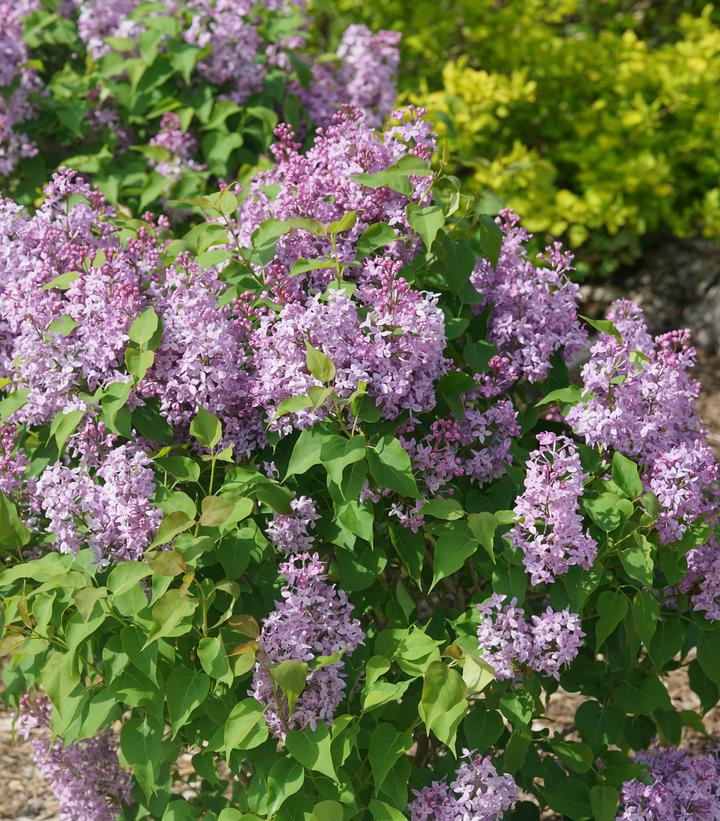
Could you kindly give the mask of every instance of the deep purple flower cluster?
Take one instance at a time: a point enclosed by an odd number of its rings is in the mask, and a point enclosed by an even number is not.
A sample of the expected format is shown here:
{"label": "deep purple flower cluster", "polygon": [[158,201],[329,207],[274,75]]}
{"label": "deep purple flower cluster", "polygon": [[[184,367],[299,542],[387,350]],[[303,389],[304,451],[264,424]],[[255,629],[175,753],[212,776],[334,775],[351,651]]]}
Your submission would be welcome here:
{"label": "deep purple flower cluster", "polygon": [[[365,637],[358,620],[352,618],[352,607],[345,593],[328,582],[325,568],[316,555],[304,553],[293,556],[279,567],[286,583],[281,590],[282,599],[264,621],[259,639],[259,653],[253,676],[253,688],[250,693],[266,707],[266,719],[273,733],[281,739],[289,729],[310,727],[314,729],[320,721],[331,723],[336,709],[343,697],[345,686],[342,659],[313,670],[313,663],[321,656],[331,656],[337,653],[350,654],[363,643]],[[290,716],[287,700],[271,676],[269,667],[287,659],[308,663],[309,669],[306,685]]]}
{"label": "deep purple flower cluster", "polygon": [[279,551],[288,555],[303,553],[309,551],[312,545],[312,537],[308,531],[313,529],[318,518],[314,502],[309,497],[301,496],[289,502],[293,513],[289,514],[275,514],[266,531],[266,535]]}
{"label": "deep purple flower cluster", "polygon": [[297,91],[306,108],[313,123],[319,126],[328,126],[335,114],[344,104],[349,104],[363,111],[369,124],[379,128],[391,111],[397,96],[396,77],[400,56],[399,47],[401,36],[399,32],[391,31],[372,32],[365,26],[356,24],[348,27],[344,33],[336,53],[337,62],[315,62],[312,67],[312,80],[308,88],[298,87]]}
{"label": "deep purple flower cluster", "polygon": [[478,606],[482,619],[478,628],[478,642],[484,658],[495,669],[497,680],[514,679],[519,669],[527,668],[558,679],[560,669],[576,657],[584,637],[579,616],[566,609],[556,612],[549,607],[539,615],[533,615],[529,622],[522,608],[517,607],[517,602],[514,597],[508,606],[503,604],[506,596],[493,593],[490,599]]}
{"label": "deep purple flower cluster", "polygon": [[510,400],[503,399],[490,406],[485,412],[472,407],[466,409],[462,419],[450,417],[437,419],[430,424],[430,432],[418,440],[411,435],[415,424],[409,424],[399,439],[410,455],[416,477],[421,478],[429,491],[434,494],[458,477],[467,476],[482,485],[500,476],[511,462],[510,448],[513,437],[518,435],[520,431],[517,421],[517,414]]}
{"label": "deep purple flower cluster", "polygon": [[69,467],[58,462],[48,466],[37,482],[36,503],[48,521],[47,531],[54,536],[56,550],[65,553],[75,553],[87,544],[94,552],[96,560],[101,566],[114,562],[142,559],[145,549],[149,546],[162,518],[162,512],[151,502],[155,491],[154,475],[148,458],[142,451],[131,445],[123,445],[112,450],[104,457],[95,470],[83,463],[76,467]]}
{"label": "deep purple flower cluster", "polygon": [[490,374],[485,375],[485,389],[490,396],[505,389],[516,379],[524,377],[533,383],[544,379],[550,369],[550,359],[555,352],[562,351],[566,359],[585,345],[586,335],[577,318],[578,286],[570,281],[568,274],[572,267],[572,254],[563,251],[558,243],[549,247],[538,258],[539,266],[529,259],[525,244],[531,237],[520,225],[520,218],[512,210],[505,210],[496,220],[504,235],[499,259],[495,267],[486,259],[478,260],[471,281],[483,298],[483,304],[489,305],[488,338],[497,346],[500,356],[493,364]]}
{"label": "deep purple flower cluster", "polygon": [[[409,232],[405,211],[409,198],[388,188],[371,189],[354,179],[354,175],[385,170],[409,155],[430,156],[435,146],[435,138],[421,108],[394,112],[391,126],[382,134],[373,130],[357,108],[347,107],[334,117],[332,126],[320,130],[313,146],[307,153],[301,153],[291,130],[283,124],[276,131],[279,140],[273,147],[274,167],[254,177],[239,208],[236,227],[239,240],[243,246],[250,247],[253,232],[267,219],[313,218],[326,225],[354,211],[358,214],[355,226],[337,237],[338,258],[346,264],[354,260],[356,242],[365,229],[376,222],[386,222],[396,230],[398,241],[386,247],[384,257],[406,260],[418,246],[419,240],[414,235],[407,241],[402,240]],[[258,275],[265,277],[277,298],[287,291],[296,299],[305,278],[313,280],[316,288],[326,285],[333,277],[334,261],[326,269],[288,281],[291,266],[301,258],[334,260],[329,238],[315,236],[307,231],[295,229],[278,240],[272,264],[264,270],[257,268]],[[430,177],[410,178],[413,202],[427,204]]]}
{"label": "deep purple flower cluster", "polygon": [[22,37],[22,23],[24,18],[38,7],[38,0],[0,0],[0,15],[3,22],[0,28],[0,177],[9,175],[21,158],[34,156],[37,152],[36,146],[14,127],[33,116],[33,108],[30,98],[31,93],[38,90],[41,84],[36,71],[25,65],[29,57],[27,49]]}
{"label": "deep purple flower cluster", "polygon": [[[117,753],[117,743],[109,728],[102,731],[95,737],[74,742],[66,746],[61,739],[49,739],[52,705],[47,697],[40,695],[33,700],[26,694],[21,698],[19,727],[20,733],[26,739],[33,736],[30,742],[38,770],[47,779],[60,806],[62,821],[114,821],[125,803],[131,803],[132,779],[130,773],[120,768]],[[41,732],[40,737],[36,737],[35,729]]]}
{"label": "deep purple flower cluster", "polygon": [[537,437],[539,448],[531,453],[528,461],[523,494],[517,497],[514,511],[517,522],[508,535],[513,545],[522,551],[524,564],[533,585],[551,582],[575,564],[589,570],[595,558],[597,549],[596,541],[584,531],[579,505],[583,492],[583,483],[587,477],[582,468],[577,450],[573,442],[565,436],[558,436],[550,432],[541,432]]}
{"label": "deep purple flower cluster", "polygon": [[637,778],[625,783],[622,789],[622,811],[617,817],[623,821],[702,821],[720,818],[720,763],[716,754],[692,757],[682,750],[672,747],[665,749],[656,747],[637,754],[636,760],[646,765],[651,781],[648,785]]}
{"label": "deep purple flower cluster", "polygon": [[411,821],[496,821],[500,821],[517,800],[518,790],[517,785],[511,775],[498,773],[490,758],[474,754],[468,750],[463,750],[463,759],[458,768],[454,779],[449,785],[445,782],[435,782],[421,791],[414,791],[415,797],[408,807]]}

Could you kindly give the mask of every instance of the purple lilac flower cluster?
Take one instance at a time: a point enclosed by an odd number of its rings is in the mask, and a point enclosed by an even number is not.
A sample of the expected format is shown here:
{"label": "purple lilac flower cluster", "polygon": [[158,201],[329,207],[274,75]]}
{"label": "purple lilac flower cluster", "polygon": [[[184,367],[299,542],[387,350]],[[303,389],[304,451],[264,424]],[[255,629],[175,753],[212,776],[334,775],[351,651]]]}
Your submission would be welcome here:
{"label": "purple lilac flower cluster", "polygon": [[[106,41],[110,37],[125,37],[131,39],[136,38],[144,29],[142,24],[129,18],[130,14],[140,5],[141,0],[74,0],[78,13],[77,27],[80,38],[85,44],[93,58],[98,59],[108,52],[110,48]],[[170,6],[174,5],[169,1]]]}
{"label": "purple lilac flower cluster", "polygon": [[717,754],[693,757],[684,751],[673,747],[665,749],[655,747],[637,754],[636,759],[646,766],[651,780],[649,784],[636,778],[623,784],[621,813],[616,817],[622,821],[676,821],[681,818],[690,821],[709,821],[720,817],[720,763]]}
{"label": "purple lilac flower cluster", "polygon": [[720,621],[720,541],[716,535],[710,534],[707,543],[691,550],[687,555],[687,571],[679,586],[680,591],[689,595],[694,610],[705,613],[706,620]]}
{"label": "purple lilac flower cluster", "polygon": [[415,797],[408,807],[411,821],[499,821],[517,800],[518,787],[511,775],[498,773],[490,758],[474,754],[468,750],[463,750],[463,759],[451,783],[435,782],[422,790],[414,792]]}
{"label": "purple lilac flower cluster", "polygon": [[[405,211],[409,198],[388,188],[371,189],[354,179],[354,175],[385,170],[410,154],[428,158],[434,150],[435,137],[422,109],[411,108],[393,113],[391,126],[381,133],[374,131],[357,108],[345,107],[334,118],[331,126],[320,130],[313,146],[307,153],[300,153],[300,146],[289,127],[282,125],[275,130],[279,140],[272,148],[274,167],[253,177],[238,211],[236,229],[239,241],[245,247],[250,247],[253,232],[267,219],[313,218],[326,225],[353,211],[357,212],[357,221],[354,227],[337,237],[337,255],[342,262],[349,263],[355,259],[355,245],[361,234],[373,223],[386,222],[396,230],[399,239],[385,248],[384,257],[406,261],[419,246],[419,239],[413,235],[409,241],[401,239],[409,233]],[[256,269],[259,276],[272,277],[268,284],[278,300],[286,293],[297,299],[306,275],[288,280],[291,266],[300,259],[333,259],[332,249],[327,237],[317,237],[305,230],[295,229],[279,239],[271,266]],[[413,202],[426,204],[429,196],[430,177],[410,178]],[[324,287],[333,278],[331,261],[327,269],[314,274],[316,288]]]}
{"label": "purple lilac flower cluster", "polygon": [[[306,304],[296,301],[286,304],[278,314],[265,314],[252,338],[255,372],[252,383],[254,402],[263,408],[268,417],[273,416],[280,402],[290,397],[304,394],[311,386],[321,384],[309,371],[306,362],[306,342],[331,359],[336,369],[334,393],[343,398],[350,396],[363,380],[368,391],[389,419],[403,410],[418,411],[429,410],[435,403],[434,382],[445,371],[446,361],[443,352],[445,345],[444,318],[435,296],[412,291],[404,280],[397,275],[398,266],[388,259],[385,274],[376,286],[367,285],[357,291],[358,301],[350,298],[342,291],[333,291],[325,301],[319,296],[311,297]],[[326,414],[329,407],[325,405],[302,411],[274,419],[270,425],[284,432],[307,426]],[[366,308],[366,317],[361,319],[359,307]]]}
{"label": "purple lilac flower cluster", "polygon": [[28,464],[28,459],[20,449],[16,448],[17,426],[10,423],[0,423],[0,492],[8,496],[13,496],[20,490]]}
{"label": "purple lilac flower cluster", "polygon": [[374,127],[380,127],[392,109],[397,96],[396,76],[400,57],[399,47],[401,36],[399,32],[391,31],[371,32],[366,26],[356,24],[348,27],[344,33],[336,53],[336,63],[316,62],[312,67],[312,80],[307,88],[297,87],[297,93],[304,104],[313,123],[319,126],[328,126],[335,114],[344,104],[350,104],[364,112],[368,123]]}
{"label": "purple lilac flower cluster", "polygon": [[[38,770],[47,779],[60,806],[62,821],[115,821],[123,805],[131,803],[132,778],[129,772],[120,768],[117,753],[117,743],[108,727],[94,737],[74,742],[66,746],[60,738],[53,740],[49,738],[52,706],[48,698],[42,694],[33,699],[26,693],[20,701],[19,733],[25,740],[29,738]],[[36,738],[36,730],[42,734]]]}
{"label": "purple lilac flower cluster", "polygon": [[563,252],[558,242],[538,256],[539,266],[529,259],[525,243],[532,237],[520,225],[520,218],[512,210],[504,210],[496,220],[504,236],[497,265],[493,267],[487,259],[479,259],[470,280],[490,309],[488,324],[488,338],[498,347],[499,355],[483,382],[484,392],[491,396],[505,389],[517,379],[523,377],[534,383],[544,379],[548,372],[552,355],[561,350],[567,359],[584,346],[587,337],[577,318],[578,287],[569,278],[573,258],[570,252]]}
{"label": "purple lilac flower cluster", "polygon": [[[16,413],[16,420],[37,424],[50,421],[57,412],[66,408],[79,384],[91,392],[111,382],[127,380],[122,371],[122,355],[127,343],[129,326],[141,307],[141,276],[154,262],[158,252],[148,254],[149,234],[142,240],[122,246],[111,224],[112,213],[101,194],[89,188],[70,171],[61,168],[45,189],[46,200],[33,216],[27,216],[14,203],[0,200],[0,378],[8,378],[13,388],[28,390],[27,403]],[[58,277],[71,277],[55,285]]]}
{"label": "purple lilac flower cluster", "polygon": [[497,680],[514,679],[519,669],[528,668],[542,674],[558,678],[560,669],[577,656],[584,637],[579,616],[566,609],[556,612],[549,607],[539,615],[533,615],[529,622],[522,608],[517,607],[517,601],[514,597],[508,605],[503,604],[507,596],[493,593],[489,600],[477,606],[482,618],[477,632],[479,645],[485,659],[495,669]]}
{"label": "purple lilac flower cluster", "polygon": [[415,424],[409,424],[400,436],[401,442],[410,455],[416,477],[421,478],[429,491],[434,494],[458,477],[467,476],[482,485],[500,476],[511,463],[510,447],[513,437],[518,435],[520,430],[517,420],[517,414],[510,400],[501,399],[484,411],[473,408],[466,409],[461,420],[452,417],[437,419],[431,423],[429,433],[419,440],[411,437]]}
{"label": "purple lilac flower cluster", "polygon": [[532,452],[528,461],[523,493],[517,498],[514,510],[517,522],[508,535],[512,544],[522,551],[524,564],[533,585],[550,582],[576,564],[588,570],[595,559],[597,548],[595,540],[584,531],[579,506],[583,493],[583,483],[587,477],[582,468],[576,447],[569,438],[542,431],[536,438],[540,447]]}
{"label": "purple lilac flower cluster", "polygon": [[[336,709],[344,695],[345,686],[342,660],[312,670],[312,662],[319,656],[331,656],[337,653],[350,654],[363,643],[365,637],[358,620],[352,618],[352,607],[345,593],[328,582],[325,568],[316,555],[302,552],[280,565],[280,572],[287,582],[281,589],[282,598],[264,621],[259,639],[259,659],[254,669],[252,695],[266,707],[266,719],[273,733],[281,739],[289,729],[310,727],[314,730],[320,720],[331,724]],[[305,687],[290,716],[287,701],[271,677],[269,667],[287,659],[308,663],[310,670]]]}
{"label": "purple lilac flower cluster", "polygon": [[162,150],[162,156],[150,159],[150,164],[156,172],[167,179],[167,187],[168,191],[182,176],[184,171],[200,171],[205,170],[205,166],[193,160],[192,157],[197,148],[197,140],[192,134],[182,130],[179,116],[173,112],[165,112],[161,118],[160,131],[151,139],[149,145]]}
{"label": "purple lilac flower cluster", "polygon": [[24,18],[39,7],[38,0],[0,0],[0,13],[3,24],[0,30],[0,177],[9,175],[21,158],[34,156],[37,152],[36,146],[23,134],[15,129],[16,125],[30,118],[34,112],[30,97],[32,93],[39,90],[41,83],[36,71],[24,65],[28,60],[28,51],[22,37],[22,23]]}
{"label": "purple lilac flower cluster", "polygon": [[319,517],[314,502],[309,497],[302,496],[289,502],[293,513],[289,514],[275,514],[266,531],[266,535],[279,551],[288,555],[307,552],[312,547],[312,537],[309,532],[314,526]]}
{"label": "purple lilac flower cluster", "polygon": [[234,318],[231,306],[218,304],[218,298],[224,287],[215,269],[203,269],[186,255],[182,255],[160,276],[156,276],[149,284],[148,293],[152,306],[162,318],[163,334],[153,366],[138,388],[142,397],[159,397],[162,413],[171,424],[185,430],[201,405],[222,419],[225,441],[234,445],[236,457],[246,456],[264,440],[261,420],[250,404],[246,346],[248,342],[248,329],[244,319]]}
{"label": "purple lilac flower cluster", "polygon": [[64,553],[75,553],[87,544],[94,552],[96,560],[101,567],[113,562],[140,560],[152,540],[162,518],[162,511],[153,505],[152,500],[155,490],[154,476],[149,458],[140,450],[130,445],[123,445],[110,451],[93,472],[85,462],[74,468],[57,462],[47,467],[37,482],[36,503],[48,521],[47,529],[55,538],[55,549]]}

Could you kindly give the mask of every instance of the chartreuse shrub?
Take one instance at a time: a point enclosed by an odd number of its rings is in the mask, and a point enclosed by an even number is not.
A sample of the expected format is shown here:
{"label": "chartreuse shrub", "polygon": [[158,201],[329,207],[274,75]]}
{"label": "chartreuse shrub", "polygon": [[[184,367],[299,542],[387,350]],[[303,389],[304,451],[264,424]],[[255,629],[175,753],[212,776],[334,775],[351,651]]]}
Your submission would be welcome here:
{"label": "chartreuse shrub", "polygon": [[[164,219],[129,220],[69,169],[55,173],[35,212],[2,201],[0,519],[3,691],[68,819],[189,819],[305,821],[539,818],[545,807],[568,819],[712,818],[720,808],[717,761],[678,749],[684,727],[699,731],[719,692],[720,553],[717,537],[717,468],[695,409],[698,387],[689,374],[695,356],[686,333],[650,337],[638,308],[622,301],[591,327],[577,313],[571,254],[552,244],[539,259],[527,254],[528,235],[513,211],[471,222],[476,206],[431,162],[436,138],[418,110],[397,111],[384,131],[374,131],[357,109],[347,108],[304,154],[288,126],[278,127],[272,165],[247,183],[183,202],[198,224],[180,240],[167,237]],[[581,694],[572,729],[543,720],[551,698]],[[690,683],[702,708],[676,708],[666,688],[671,672]],[[595,336],[578,384],[570,384],[565,360],[587,346],[589,330]]]}
{"label": "chartreuse shrub", "polygon": [[[470,0],[439,12],[436,3],[414,3],[408,28],[399,21],[408,57],[401,82],[409,98],[427,107],[453,158],[454,169],[481,198],[485,207],[511,207],[526,215],[529,230],[566,236],[571,246],[582,247],[583,270],[607,271],[641,252],[643,235],[720,236],[720,165],[715,114],[720,106],[720,20],[712,6],[700,4],[644,4],[646,8],[632,9],[632,4],[569,1],[549,2]],[[374,23],[390,24],[404,3],[366,15]],[[424,72],[428,91],[418,95],[417,72]]]}
{"label": "chartreuse shrub", "polygon": [[28,205],[36,198],[54,170],[61,164],[89,174],[111,202],[121,202],[137,214],[164,198],[192,196],[217,187],[217,180],[235,179],[237,173],[255,165],[270,143],[279,118],[293,122],[308,137],[317,126],[327,125],[338,108],[347,102],[362,108],[369,119],[379,125],[394,105],[399,36],[392,32],[373,33],[357,24],[340,33],[333,54],[311,53],[305,42],[312,19],[302,0],[161,0],[0,0],[3,24],[0,34],[0,186]]}

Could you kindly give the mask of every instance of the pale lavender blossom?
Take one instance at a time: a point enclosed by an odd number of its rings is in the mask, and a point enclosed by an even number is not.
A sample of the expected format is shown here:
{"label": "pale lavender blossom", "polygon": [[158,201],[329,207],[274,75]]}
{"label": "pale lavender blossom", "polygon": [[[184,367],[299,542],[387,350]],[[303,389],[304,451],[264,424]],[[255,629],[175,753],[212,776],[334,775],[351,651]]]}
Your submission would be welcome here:
{"label": "pale lavender blossom", "polygon": [[507,596],[493,593],[489,600],[477,606],[482,617],[477,633],[479,645],[484,659],[494,668],[497,680],[514,679],[520,669],[528,669],[558,679],[561,668],[576,657],[581,647],[584,636],[579,617],[568,610],[556,611],[549,607],[539,615],[533,615],[529,622],[522,608],[517,607],[517,600],[513,597],[508,605],[503,604]]}
{"label": "pale lavender blossom", "polygon": [[17,494],[21,487],[29,462],[22,450],[17,447],[17,426],[10,423],[0,422],[0,493],[10,496]]}
{"label": "pale lavender blossom", "polygon": [[636,754],[636,760],[646,766],[650,777],[650,783],[635,779],[625,782],[622,788],[622,799],[621,810],[617,818],[621,821],[709,821],[720,818],[720,763],[716,753],[693,757],[686,752],[674,747],[663,749],[658,746]]}
{"label": "pale lavender blossom", "polygon": [[720,621],[720,542],[715,535],[710,535],[707,544],[699,546],[689,551],[687,555],[687,571],[678,588],[690,597],[691,606],[695,611],[704,612],[707,620]]}
{"label": "pale lavender blossom", "polygon": [[74,0],[78,10],[78,34],[92,56],[96,59],[100,58],[111,49],[106,42],[107,37],[123,37],[135,40],[144,29],[142,23],[129,19],[130,14],[141,4],[142,0]]}
{"label": "pale lavender blossom", "polygon": [[279,551],[288,555],[306,552],[312,547],[313,539],[309,532],[313,529],[318,518],[314,502],[309,497],[301,496],[289,502],[293,513],[289,514],[275,514],[266,531],[266,535]]}
{"label": "pale lavender blossom", "polygon": [[[320,656],[331,656],[336,653],[349,655],[364,642],[365,637],[358,620],[352,618],[352,607],[345,593],[327,581],[327,574],[317,555],[303,553],[292,557],[279,568],[287,583],[280,590],[282,598],[264,621],[259,639],[259,656],[254,670],[251,694],[266,707],[265,715],[269,726],[275,736],[283,739],[288,729],[315,728],[320,721],[331,724],[337,707],[344,697],[345,686],[342,659],[313,670],[313,662]],[[310,670],[305,687],[290,716],[287,701],[278,688],[274,688],[268,667],[286,660],[307,662]]]}
{"label": "pale lavender blossom", "polygon": [[331,123],[333,115],[345,104],[350,104],[363,112],[368,123],[375,127],[379,127],[391,111],[397,96],[397,73],[400,57],[399,47],[401,36],[399,32],[391,31],[371,32],[365,25],[353,24],[346,29],[337,50],[335,61],[315,62],[312,67],[312,79],[308,88],[297,87],[297,93],[304,104],[313,123],[317,126],[326,126]]}
{"label": "pale lavender blossom", "polygon": [[483,757],[465,749],[454,779],[449,785],[445,782],[435,782],[420,791],[413,791],[415,797],[408,807],[411,821],[500,821],[517,800],[519,788],[510,774],[499,774],[489,757]]}
{"label": "pale lavender blossom", "polygon": [[597,543],[584,529],[579,506],[587,477],[582,468],[576,447],[569,438],[542,431],[537,436],[539,448],[531,452],[527,465],[523,494],[517,497],[514,509],[516,523],[508,534],[511,544],[523,552],[523,562],[533,585],[550,582],[576,564],[588,571],[597,554]]}
{"label": "pale lavender blossom", "polygon": [[51,739],[50,720],[52,706],[48,698],[42,694],[33,699],[26,693],[20,701],[19,731],[22,737],[29,738],[36,765],[40,773],[48,782],[60,806],[60,821],[114,821],[125,804],[131,803],[132,779],[130,773],[119,766],[117,742],[109,728],[101,731],[94,737],[76,741],[66,746],[61,738]]}
{"label": "pale lavender blossom", "polygon": [[495,267],[486,259],[479,259],[470,280],[482,297],[484,306],[489,304],[488,337],[497,347],[500,355],[506,358],[508,369],[534,383],[544,379],[550,368],[551,356],[560,350],[567,359],[582,348],[586,341],[586,335],[579,323],[577,314],[578,286],[570,280],[569,273],[572,269],[572,254],[563,251],[558,243],[548,247],[535,264],[529,257],[525,244],[531,237],[519,224],[520,218],[511,210],[504,210],[496,221],[504,235],[499,260]]}
{"label": "pale lavender blossom", "polygon": [[182,130],[180,119],[174,112],[165,112],[161,118],[160,131],[150,140],[149,145],[161,150],[161,156],[156,157],[150,156],[149,165],[158,173],[167,179],[167,191],[183,176],[184,171],[202,171],[207,167],[191,159],[197,148],[197,141],[193,134]]}

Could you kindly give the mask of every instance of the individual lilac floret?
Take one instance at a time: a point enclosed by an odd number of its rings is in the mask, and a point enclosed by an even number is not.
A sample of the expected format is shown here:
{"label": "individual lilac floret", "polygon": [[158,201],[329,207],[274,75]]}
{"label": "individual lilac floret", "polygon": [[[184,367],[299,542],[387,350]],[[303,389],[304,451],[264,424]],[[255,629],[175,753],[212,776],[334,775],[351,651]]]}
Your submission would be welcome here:
{"label": "individual lilac floret", "polygon": [[715,535],[711,535],[707,543],[691,550],[687,555],[687,571],[679,586],[681,592],[689,595],[692,606],[695,611],[704,612],[707,620],[720,621],[720,542]]}
{"label": "individual lilac floret", "polygon": [[234,318],[230,305],[218,305],[218,296],[224,287],[215,269],[202,269],[186,255],[181,255],[167,270],[163,278],[156,278],[150,284],[149,294],[154,308],[162,320],[163,334],[153,365],[138,388],[142,397],[159,397],[162,415],[174,426],[186,429],[199,408],[203,407],[222,419],[224,440],[234,443],[236,456],[245,457],[264,439],[259,415],[251,408],[247,371],[243,366],[246,360],[247,328],[243,319]]}
{"label": "individual lilac floret", "polygon": [[711,448],[700,441],[690,443],[683,443],[670,449],[656,458],[644,478],[645,486],[658,497],[660,511],[655,526],[663,543],[668,543],[682,538],[689,525],[700,516],[715,517],[720,506],[718,486],[720,472]]}
{"label": "individual lilac floret", "polygon": [[23,19],[38,8],[40,0],[0,0],[0,12],[2,23],[0,30],[0,177],[10,175],[21,158],[34,156],[37,152],[36,145],[15,127],[31,118],[34,111],[29,95],[41,87],[41,82],[36,70],[25,65],[29,59],[29,53],[22,36]]}
{"label": "individual lilac floret", "polygon": [[[331,723],[336,709],[344,696],[345,685],[342,660],[312,671],[312,663],[318,657],[340,653],[349,655],[364,642],[365,637],[358,620],[352,618],[352,607],[345,593],[328,582],[325,568],[316,555],[302,553],[280,565],[280,573],[287,580],[281,591],[282,598],[264,621],[259,639],[259,657],[254,670],[252,695],[266,707],[266,720],[274,735],[282,739],[289,729],[310,727],[314,730],[319,722]],[[287,701],[272,681],[268,667],[286,660],[307,662],[310,670],[305,687],[290,716]]]}
{"label": "individual lilac floret", "polygon": [[[50,719],[52,708],[48,697],[40,695],[33,700],[25,693],[20,702],[19,734],[30,741],[36,766],[49,783],[60,806],[61,821],[114,821],[122,810],[122,805],[131,803],[132,778],[129,772],[120,768],[117,753],[117,743],[110,729],[101,730],[95,737],[77,741],[65,746],[62,739],[50,739]],[[41,737],[36,737],[36,730],[41,732]]]}
{"label": "individual lilac floret", "polygon": [[437,419],[430,425],[430,432],[420,440],[412,438],[412,424],[406,428],[400,440],[412,459],[415,475],[422,479],[428,490],[434,494],[458,477],[467,476],[480,484],[484,484],[501,475],[512,462],[510,447],[513,438],[521,432],[517,422],[517,414],[510,400],[500,400],[483,412],[474,408],[467,408],[462,419],[449,418]]}
{"label": "individual lilac floret", "polygon": [[518,792],[517,785],[511,775],[498,773],[490,758],[474,754],[468,750],[463,750],[463,756],[454,779],[449,785],[445,782],[436,782],[420,791],[414,791],[415,797],[408,807],[411,821],[500,821],[517,800]]}
{"label": "individual lilac floret", "polygon": [[[306,347],[308,343],[331,359],[336,369],[333,385],[334,393],[341,398],[349,397],[362,381],[367,383],[368,393],[382,409],[386,418],[394,418],[403,410],[418,412],[431,409],[435,405],[434,383],[446,369],[444,318],[435,296],[412,291],[404,280],[395,276],[398,266],[390,262],[390,269],[378,288],[369,285],[358,290],[356,302],[341,291],[333,291],[326,301],[315,295],[306,303],[290,302],[277,314],[265,314],[252,338],[255,372],[250,388],[256,404],[263,407],[273,427],[285,433],[312,424],[328,412],[328,403],[273,419],[278,406],[284,399],[305,394],[310,387],[322,384],[308,372]],[[366,316],[361,320],[359,308],[363,308]]]}
{"label": "individual lilac floret", "polygon": [[623,784],[621,811],[617,818],[623,821],[708,821],[720,818],[720,764],[717,754],[692,757],[685,751],[672,747],[665,749],[657,747],[636,754],[636,760],[646,765],[651,782],[647,784],[636,778]]}
{"label": "individual lilac floret", "polygon": [[695,350],[690,345],[689,331],[675,331],[653,338],[648,334],[641,309],[627,301],[622,300],[612,304],[607,317],[614,322],[622,338],[602,333],[591,348],[590,359],[582,369],[582,378],[588,395],[567,413],[567,421],[589,444],[619,450],[647,467],[656,457],[683,443],[694,445],[696,440],[704,438],[705,432],[696,409],[696,400],[701,386],[690,377],[689,371],[695,363]]}
{"label": "individual lilac floret", "polygon": [[102,462],[93,477],[85,464],[72,468],[56,462],[46,469],[37,483],[36,498],[48,522],[47,530],[54,536],[56,550],[63,553],[76,553],[86,545],[93,550],[98,564],[104,566],[113,562],[140,560],[152,540],[162,518],[162,512],[152,504],[151,499],[155,491],[154,477],[150,461],[144,453],[129,444],[113,449]]}
{"label": "individual lilac floret", "polygon": [[195,162],[192,157],[197,148],[197,140],[192,134],[182,130],[179,116],[173,112],[167,112],[161,117],[160,130],[150,141],[149,145],[163,150],[162,156],[156,158],[151,156],[149,162],[156,172],[167,179],[167,187],[168,191],[182,176],[184,171],[201,171],[205,169],[205,165]]}
{"label": "individual lilac floret", "polygon": [[549,607],[540,616],[534,615],[529,623],[522,608],[517,607],[517,601],[514,597],[508,606],[503,604],[506,596],[493,593],[489,599],[478,606],[482,618],[477,633],[479,645],[484,658],[494,668],[497,680],[514,679],[518,671],[526,668],[557,679],[561,668],[577,656],[584,637],[579,617],[568,610],[554,611]]}
{"label": "individual lilac floret", "polygon": [[579,510],[579,502],[583,494],[583,483],[587,477],[582,468],[576,447],[569,438],[542,431],[536,436],[540,447],[531,453],[528,461],[523,493],[517,498],[514,510],[516,523],[508,535],[513,545],[522,551],[524,565],[531,578],[531,584],[550,583],[575,564],[589,570],[596,556],[597,548],[596,541],[583,530],[582,516]]}
{"label": "individual lilac floret", "polygon": [[311,120],[317,126],[329,126],[334,114],[345,104],[351,104],[363,112],[368,123],[374,127],[380,127],[392,109],[397,96],[397,73],[400,57],[399,47],[401,38],[400,32],[390,31],[371,32],[365,25],[356,24],[348,27],[344,33],[336,53],[337,63],[315,61],[312,68],[312,80],[308,88],[297,88],[298,93],[307,110]]}
{"label": "individual lilac floret", "polygon": [[308,531],[313,529],[319,517],[312,499],[304,495],[290,502],[292,514],[275,514],[266,531],[266,535],[279,551],[288,555],[306,552],[311,548],[313,540]]}
{"label": "individual lilac floret", "polygon": [[544,379],[550,368],[551,356],[560,350],[567,359],[586,343],[586,335],[579,323],[577,314],[578,286],[570,281],[568,273],[572,268],[572,254],[562,251],[559,243],[549,247],[538,258],[540,266],[529,259],[524,243],[531,237],[519,224],[520,219],[512,210],[504,210],[496,220],[504,235],[498,263],[494,268],[488,260],[480,259],[471,278],[472,283],[491,309],[488,324],[488,337],[497,347],[500,354],[508,360],[506,368],[534,383]]}
{"label": "individual lilac floret", "polygon": [[[430,157],[434,149],[435,137],[422,109],[411,108],[394,112],[391,125],[383,133],[373,130],[358,110],[348,106],[336,115],[331,126],[320,130],[311,149],[303,154],[289,126],[282,124],[275,131],[280,140],[271,148],[275,162],[272,168],[255,175],[238,210],[236,232],[241,245],[249,249],[253,232],[267,219],[313,218],[326,225],[354,211],[358,214],[354,227],[338,235],[336,245],[339,259],[348,264],[356,259],[355,245],[359,237],[372,224],[385,221],[396,230],[398,240],[382,249],[383,256],[407,261],[420,246],[420,240],[409,228],[406,215],[408,201],[427,205],[431,176],[409,178],[412,191],[410,198],[386,188],[368,188],[353,177],[358,174],[382,171],[407,156]],[[334,276],[329,269],[293,278],[289,277],[291,266],[300,259],[334,259],[328,237],[318,237],[304,230],[296,229],[278,238],[272,263],[264,268],[256,266],[257,275],[265,278],[277,301],[286,301],[285,291],[296,298],[305,280],[309,278],[316,288],[324,287]]]}

